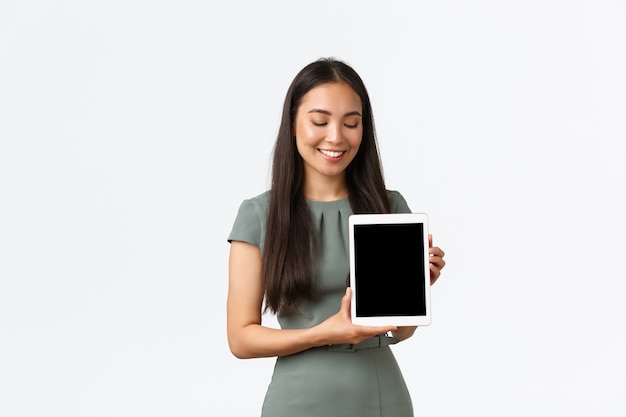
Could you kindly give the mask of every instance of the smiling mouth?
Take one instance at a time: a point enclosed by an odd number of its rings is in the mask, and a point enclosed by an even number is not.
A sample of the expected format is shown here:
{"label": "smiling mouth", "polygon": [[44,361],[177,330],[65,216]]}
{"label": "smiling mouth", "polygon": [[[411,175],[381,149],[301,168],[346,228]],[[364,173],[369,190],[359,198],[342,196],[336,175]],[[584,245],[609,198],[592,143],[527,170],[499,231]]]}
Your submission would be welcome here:
{"label": "smiling mouth", "polygon": [[346,152],[344,151],[331,151],[327,150],[319,149],[320,152],[325,155],[332,158],[336,158],[344,154]]}

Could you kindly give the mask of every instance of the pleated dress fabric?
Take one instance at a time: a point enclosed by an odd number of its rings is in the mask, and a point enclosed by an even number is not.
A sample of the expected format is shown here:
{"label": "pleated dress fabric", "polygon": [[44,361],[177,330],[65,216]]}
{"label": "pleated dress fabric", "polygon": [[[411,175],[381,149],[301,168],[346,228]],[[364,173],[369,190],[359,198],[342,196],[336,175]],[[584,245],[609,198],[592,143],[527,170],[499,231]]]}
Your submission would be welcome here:
{"label": "pleated dress fabric", "polygon": [[[331,351],[326,347],[318,347],[291,355],[277,358],[272,378],[267,390],[262,410],[262,417],[413,417],[412,402],[401,372],[390,347],[385,346],[348,352]],[[315,298],[298,303],[298,311],[280,313],[277,318],[282,329],[296,329],[311,328],[338,312],[345,291],[349,268],[348,218],[352,213],[348,198],[329,202],[308,202],[319,232],[320,255],[319,275],[316,279]],[[263,249],[269,192],[256,197],[243,201],[228,240],[245,241]],[[388,191],[392,212],[411,212],[405,200],[397,191]]]}

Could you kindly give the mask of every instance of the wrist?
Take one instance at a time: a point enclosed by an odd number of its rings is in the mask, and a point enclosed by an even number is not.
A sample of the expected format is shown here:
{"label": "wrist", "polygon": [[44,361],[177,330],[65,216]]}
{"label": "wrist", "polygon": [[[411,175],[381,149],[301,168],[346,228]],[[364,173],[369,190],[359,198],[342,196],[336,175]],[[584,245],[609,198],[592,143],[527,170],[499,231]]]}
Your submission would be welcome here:
{"label": "wrist", "polygon": [[312,327],[304,330],[302,335],[304,344],[309,347],[313,347],[322,346],[327,344],[319,329],[319,325]]}

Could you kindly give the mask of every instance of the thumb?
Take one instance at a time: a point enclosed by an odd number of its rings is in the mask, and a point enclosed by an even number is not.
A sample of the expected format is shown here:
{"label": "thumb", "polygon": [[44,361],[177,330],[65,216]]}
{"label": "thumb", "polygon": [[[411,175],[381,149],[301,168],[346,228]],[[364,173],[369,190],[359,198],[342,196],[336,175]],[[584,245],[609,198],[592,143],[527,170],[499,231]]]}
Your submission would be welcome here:
{"label": "thumb", "polygon": [[350,287],[347,287],[346,290],[345,294],[342,298],[341,303],[341,307],[340,312],[341,310],[342,315],[350,319],[351,315],[350,309],[351,305],[351,301],[352,291]]}

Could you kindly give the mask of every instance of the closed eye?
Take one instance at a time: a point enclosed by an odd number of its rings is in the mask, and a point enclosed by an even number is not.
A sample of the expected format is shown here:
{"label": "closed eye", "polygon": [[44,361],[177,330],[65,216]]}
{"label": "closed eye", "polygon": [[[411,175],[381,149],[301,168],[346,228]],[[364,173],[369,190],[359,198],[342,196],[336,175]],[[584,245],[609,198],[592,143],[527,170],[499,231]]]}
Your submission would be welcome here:
{"label": "closed eye", "polygon": [[313,125],[321,127],[324,126],[328,125],[327,124],[327,122],[318,122],[312,121]]}

